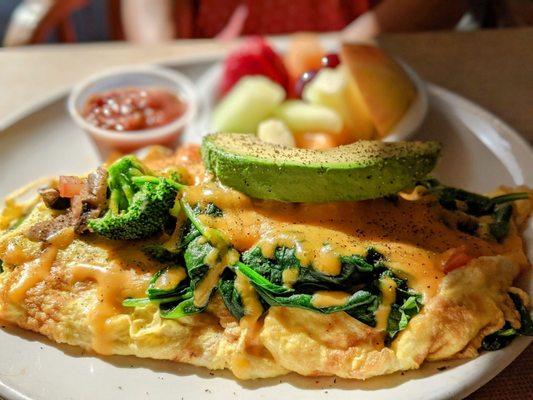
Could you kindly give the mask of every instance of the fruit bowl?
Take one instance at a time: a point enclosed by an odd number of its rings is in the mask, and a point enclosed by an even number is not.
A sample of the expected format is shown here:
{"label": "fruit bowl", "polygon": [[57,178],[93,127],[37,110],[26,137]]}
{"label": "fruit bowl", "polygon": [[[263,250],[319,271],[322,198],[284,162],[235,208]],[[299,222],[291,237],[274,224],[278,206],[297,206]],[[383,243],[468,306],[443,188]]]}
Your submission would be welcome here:
{"label": "fruit bowl", "polygon": [[[396,60],[401,66],[408,76],[416,89],[416,95],[408,108],[401,118],[395,124],[386,136],[381,139],[385,141],[394,141],[405,140],[414,134],[421,125],[427,113],[428,105],[428,97],[425,83],[416,72],[401,60]],[[195,131],[197,132],[195,140],[200,141],[202,135],[214,131],[213,126],[213,113],[219,99],[217,95],[219,84],[223,75],[223,67],[222,63],[217,63],[204,73],[203,77],[198,82],[199,97],[202,99],[202,113],[196,122],[197,124]],[[337,50],[335,48],[327,50]]]}

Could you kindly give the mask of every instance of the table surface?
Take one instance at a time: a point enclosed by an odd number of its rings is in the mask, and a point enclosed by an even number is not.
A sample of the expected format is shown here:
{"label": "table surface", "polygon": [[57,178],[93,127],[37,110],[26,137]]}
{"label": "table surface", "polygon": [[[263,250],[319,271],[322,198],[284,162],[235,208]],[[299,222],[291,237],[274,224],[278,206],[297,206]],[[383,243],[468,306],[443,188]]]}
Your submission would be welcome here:
{"label": "table surface", "polygon": [[[424,79],[449,89],[479,104],[507,122],[533,144],[533,28],[521,28],[490,31],[413,33],[384,35],[379,40],[380,45],[412,66]],[[154,62],[200,58],[223,54],[236,44],[215,42],[208,40],[189,40],[150,46],[138,46],[122,43],[106,43],[75,45],[52,45],[0,50],[0,119],[8,120],[21,111],[46,99],[52,94],[61,92],[86,76],[103,68],[123,64]],[[533,391],[533,345],[497,377],[467,399],[472,400],[483,400],[488,399],[511,400],[526,399]]]}

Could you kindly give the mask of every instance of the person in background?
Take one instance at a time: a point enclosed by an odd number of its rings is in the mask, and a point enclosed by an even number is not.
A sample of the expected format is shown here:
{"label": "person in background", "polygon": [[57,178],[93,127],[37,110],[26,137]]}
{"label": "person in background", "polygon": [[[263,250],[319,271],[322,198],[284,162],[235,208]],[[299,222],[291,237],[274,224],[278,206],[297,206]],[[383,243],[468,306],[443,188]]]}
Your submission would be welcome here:
{"label": "person in background", "polygon": [[4,46],[15,46],[53,41],[66,42],[125,39],[141,43],[151,43],[180,38],[210,38],[227,39],[241,35],[264,34],[283,34],[301,31],[341,31],[346,40],[365,40],[385,32],[414,31],[452,28],[469,29],[533,25],[533,0],[222,0],[9,0],[0,0],[0,13],[10,10],[8,15],[0,15],[0,31],[5,25]]}
{"label": "person in background", "polygon": [[176,37],[183,38],[213,37],[226,39],[241,35],[266,34],[281,34],[300,31],[322,32],[342,30],[346,39],[365,40],[384,32],[412,31],[453,28],[468,9],[468,0],[309,0],[195,0],[130,0],[121,2],[124,31],[126,38],[135,42],[148,43],[170,40]]}

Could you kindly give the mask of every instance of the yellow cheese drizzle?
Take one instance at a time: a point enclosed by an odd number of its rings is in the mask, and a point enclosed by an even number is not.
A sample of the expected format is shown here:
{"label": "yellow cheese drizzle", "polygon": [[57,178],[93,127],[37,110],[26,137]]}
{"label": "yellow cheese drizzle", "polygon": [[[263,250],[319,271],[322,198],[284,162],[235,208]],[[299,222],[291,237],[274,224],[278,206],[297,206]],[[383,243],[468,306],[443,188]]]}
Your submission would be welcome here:
{"label": "yellow cheese drizzle", "polygon": [[378,308],[375,313],[376,325],[376,329],[384,331],[387,327],[389,314],[390,314],[392,304],[394,304],[396,297],[396,290],[397,286],[395,281],[390,277],[384,277],[380,279],[381,302]]}
{"label": "yellow cheese drizzle", "polygon": [[263,237],[257,244],[261,249],[264,256],[268,258],[273,258],[276,248],[283,247],[294,248],[298,259],[302,265],[307,266],[312,264],[315,269],[327,275],[334,276],[340,274],[341,266],[340,256],[333,247],[329,243],[321,240],[326,239],[320,236],[316,237],[312,237],[309,232],[302,229],[303,230],[273,231]]}
{"label": "yellow cheese drizzle", "polygon": [[257,321],[263,312],[263,308],[259,300],[257,292],[245,276],[237,270],[237,275],[235,281],[235,288],[239,293],[245,311],[245,315],[240,322],[241,326],[251,328]]}
{"label": "yellow cheese drizzle", "polygon": [[[209,270],[194,290],[194,305],[197,307],[204,307],[208,302],[211,292],[217,284],[225,268],[235,264],[239,259],[239,254],[235,249],[227,248],[227,243],[223,248],[218,247],[214,247],[204,259],[204,263],[209,266]],[[208,239],[202,238],[204,240]]]}
{"label": "yellow cheese drizzle", "polygon": [[122,300],[127,297],[140,297],[144,295],[149,276],[137,275],[135,271],[122,269],[120,265],[116,263],[112,263],[108,266],[103,266],[82,263],[69,265],[72,275],[73,282],[91,280],[96,282],[98,300],[96,304],[89,313],[88,317],[91,330],[93,334],[92,339],[92,346],[95,351],[101,354],[112,354],[112,339],[108,325],[110,318],[122,312]]}
{"label": "yellow cheese drizzle", "polygon": [[164,271],[158,278],[154,285],[157,289],[164,290],[170,290],[177,286],[182,281],[186,278],[187,275],[185,270],[182,266],[177,268],[170,268]]}
{"label": "yellow cheese drizzle", "polygon": [[39,257],[22,265],[22,269],[18,281],[9,289],[8,296],[10,301],[20,304],[24,299],[28,290],[47,278],[54,262],[58,251],[57,247],[53,246],[49,246],[43,251]]}
{"label": "yellow cheese drizzle", "polygon": [[[50,272],[59,250],[67,247],[72,242],[75,237],[74,229],[71,226],[56,233],[53,237],[49,238],[50,245],[35,259],[24,263],[21,266],[22,269],[18,281],[9,289],[8,296],[9,300],[18,303],[23,301],[28,291],[40,282],[45,280],[49,276]],[[8,256],[5,261],[11,262],[25,259],[23,251],[14,246],[8,246]]]}
{"label": "yellow cheese drizzle", "polygon": [[299,276],[299,268],[295,267],[290,267],[292,268],[286,268],[282,273],[282,277],[283,285],[288,288],[292,288],[292,287],[297,280]]}
{"label": "yellow cheese drizzle", "polygon": [[320,308],[324,308],[336,306],[340,306],[344,305],[349,300],[350,294],[340,291],[318,291],[313,294],[311,300],[311,304],[315,307]]}

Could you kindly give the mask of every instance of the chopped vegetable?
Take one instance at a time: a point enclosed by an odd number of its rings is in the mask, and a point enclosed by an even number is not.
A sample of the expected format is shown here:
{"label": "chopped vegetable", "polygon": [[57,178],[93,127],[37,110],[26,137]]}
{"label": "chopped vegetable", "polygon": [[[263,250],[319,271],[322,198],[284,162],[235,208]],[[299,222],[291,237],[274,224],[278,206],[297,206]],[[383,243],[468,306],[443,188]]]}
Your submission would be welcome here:
{"label": "chopped vegetable", "polygon": [[[488,216],[492,216],[492,222],[488,224],[488,231],[490,232],[491,238],[497,241],[501,241],[507,236],[509,229],[509,223],[512,216],[513,209],[509,203],[515,201],[529,198],[531,194],[523,192],[510,193],[498,196],[492,198],[485,196],[465,191],[461,189],[445,186],[441,184],[436,179],[427,179],[417,183],[427,188],[429,192],[436,196],[440,204],[446,209],[453,211],[463,211],[465,215],[475,217]],[[466,233],[474,235],[478,233],[479,223],[474,219],[469,219],[458,223],[457,228]]]}
{"label": "chopped vegetable", "polygon": [[108,187],[110,191],[108,209],[107,213],[101,218],[89,220],[88,225],[90,230],[110,239],[121,240],[131,240],[148,238],[161,232],[173,220],[170,211],[174,205],[176,196],[182,185],[168,178],[155,176],[133,156],[126,156],[117,161],[109,167]]}
{"label": "chopped vegetable", "polygon": [[84,180],[76,176],[59,176],[58,188],[60,197],[67,198],[72,198],[80,193],[84,185]]}

